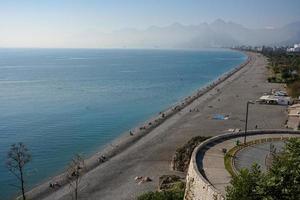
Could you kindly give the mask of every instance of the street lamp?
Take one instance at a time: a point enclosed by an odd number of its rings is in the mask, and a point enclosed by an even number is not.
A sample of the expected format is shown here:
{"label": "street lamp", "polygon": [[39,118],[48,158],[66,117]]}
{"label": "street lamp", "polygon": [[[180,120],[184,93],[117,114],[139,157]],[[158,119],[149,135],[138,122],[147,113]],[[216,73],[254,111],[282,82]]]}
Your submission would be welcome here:
{"label": "street lamp", "polygon": [[245,127],[244,140],[244,144],[246,144],[246,137],[247,133],[248,119],[248,114],[249,104],[256,104],[252,101],[247,101],[246,112],[246,118]]}

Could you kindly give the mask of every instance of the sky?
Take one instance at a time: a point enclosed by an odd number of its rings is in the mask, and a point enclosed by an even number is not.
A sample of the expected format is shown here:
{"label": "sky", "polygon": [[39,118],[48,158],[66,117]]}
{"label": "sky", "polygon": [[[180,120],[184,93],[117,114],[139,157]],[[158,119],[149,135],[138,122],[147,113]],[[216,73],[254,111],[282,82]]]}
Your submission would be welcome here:
{"label": "sky", "polygon": [[72,47],[71,40],[68,43],[68,38],[77,38],[76,47],[86,47],[90,46],[84,41],[89,37],[97,37],[97,33],[109,33],[121,29],[128,28],[145,29],[153,25],[158,26],[166,26],[177,22],[186,25],[194,25],[205,22],[210,23],[219,18],[228,21],[232,21],[243,25],[250,28],[279,27],[292,22],[300,21],[300,0],[5,0],[0,0],[0,47]]}

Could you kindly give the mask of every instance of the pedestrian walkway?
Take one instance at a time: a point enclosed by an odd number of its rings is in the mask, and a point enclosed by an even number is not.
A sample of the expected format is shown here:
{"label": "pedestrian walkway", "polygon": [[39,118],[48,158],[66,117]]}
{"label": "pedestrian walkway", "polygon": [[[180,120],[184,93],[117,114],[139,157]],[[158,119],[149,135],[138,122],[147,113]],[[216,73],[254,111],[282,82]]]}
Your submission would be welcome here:
{"label": "pedestrian walkway", "polygon": [[[221,192],[224,197],[226,193],[225,188],[230,184],[231,176],[225,168],[224,161],[224,154],[222,150],[225,149],[229,150],[235,146],[237,140],[243,141],[244,137],[236,137],[238,138],[229,139],[215,144],[207,149],[202,156],[197,157],[197,163],[199,171],[202,171],[203,176],[205,177],[212,186]],[[265,155],[258,155],[257,148],[248,148],[244,153],[239,155],[242,163],[239,167],[245,166],[245,167],[250,165],[254,162],[261,162],[259,157]],[[267,138],[293,137],[300,137],[300,134],[263,134],[261,135],[257,135],[247,136],[247,142],[260,139]],[[252,155],[257,154],[257,157]],[[261,147],[266,147],[264,145]],[[259,152],[263,151],[261,149]],[[246,157],[243,156],[246,155]],[[270,144],[265,144],[268,145]]]}

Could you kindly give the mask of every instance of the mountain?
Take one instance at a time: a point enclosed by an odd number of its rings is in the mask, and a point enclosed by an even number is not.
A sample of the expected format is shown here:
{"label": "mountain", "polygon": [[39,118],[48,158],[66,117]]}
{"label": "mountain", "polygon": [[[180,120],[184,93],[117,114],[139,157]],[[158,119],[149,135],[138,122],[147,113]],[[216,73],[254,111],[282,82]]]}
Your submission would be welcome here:
{"label": "mountain", "polygon": [[237,45],[289,45],[300,42],[300,22],[295,22],[279,28],[250,29],[233,22],[226,22],[220,19],[218,19],[209,24],[207,23],[203,23],[196,25],[188,25],[188,26],[177,23],[175,23],[165,27],[152,26],[145,30],[129,29],[124,29],[108,34],[102,34],[98,42],[103,46],[112,47],[144,48],[192,48],[215,47],[225,47]]}

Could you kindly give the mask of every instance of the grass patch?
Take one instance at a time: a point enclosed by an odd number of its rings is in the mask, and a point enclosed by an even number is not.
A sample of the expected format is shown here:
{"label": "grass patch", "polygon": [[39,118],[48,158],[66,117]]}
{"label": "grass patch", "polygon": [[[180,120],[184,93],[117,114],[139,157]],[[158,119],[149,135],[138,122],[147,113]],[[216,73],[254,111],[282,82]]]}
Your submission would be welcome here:
{"label": "grass patch", "polygon": [[229,172],[232,177],[235,176],[236,176],[236,174],[233,168],[233,159],[237,151],[244,147],[244,145],[238,145],[240,146],[236,146],[228,151],[225,155],[224,157],[224,161],[225,169]]}

